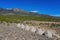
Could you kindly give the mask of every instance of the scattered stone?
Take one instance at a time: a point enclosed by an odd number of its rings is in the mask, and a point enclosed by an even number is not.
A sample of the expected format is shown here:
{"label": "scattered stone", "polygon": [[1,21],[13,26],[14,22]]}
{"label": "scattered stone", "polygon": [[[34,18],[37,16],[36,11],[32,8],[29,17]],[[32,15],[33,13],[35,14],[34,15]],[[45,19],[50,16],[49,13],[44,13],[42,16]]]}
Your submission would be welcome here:
{"label": "scattered stone", "polygon": [[[0,24],[0,33],[1,37],[0,35],[0,40],[54,40],[52,39],[53,37],[54,31],[47,29],[47,30],[39,28],[36,28],[33,26],[26,25],[18,23],[18,24],[13,23],[9,24],[9,26],[6,24],[2,24],[4,23]],[[60,36],[56,34],[54,35],[59,38],[60,38]],[[57,40],[59,40],[58,38]],[[24,30],[23,31],[23,29],[24,29]],[[47,37],[48,37],[48,38],[47,39]]]}

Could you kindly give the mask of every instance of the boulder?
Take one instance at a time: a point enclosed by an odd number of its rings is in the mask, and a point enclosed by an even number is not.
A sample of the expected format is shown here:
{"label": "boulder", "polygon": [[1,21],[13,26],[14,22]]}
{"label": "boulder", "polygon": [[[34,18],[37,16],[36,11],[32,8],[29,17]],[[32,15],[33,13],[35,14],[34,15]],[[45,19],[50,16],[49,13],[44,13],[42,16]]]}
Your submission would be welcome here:
{"label": "boulder", "polygon": [[36,32],[36,28],[32,26],[31,25],[30,31],[32,32]]}
{"label": "boulder", "polygon": [[46,30],[44,34],[45,34],[46,37],[52,38],[52,34],[53,35],[51,31],[50,30]]}
{"label": "boulder", "polygon": [[25,30],[29,31],[30,30],[30,26],[26,25]]}
{"label": "boulder", "polygon": [[17,27],[19,27],[20,29],[21,26],[20,22],[19,24],[18,22]]}
{"label": "boulder", "polygon": [[38,29],[37,30],[37,34],[42,35],[45,31],[46,30]]}
{"label": "boulder", "polygon": [[24,29],[25,27],[25,25],[21,24],[21,28]]}
{"label": "boulder", "polygon": [[24,29],[25,27],[25,25],[19,23],[18,22],[17,27]]}

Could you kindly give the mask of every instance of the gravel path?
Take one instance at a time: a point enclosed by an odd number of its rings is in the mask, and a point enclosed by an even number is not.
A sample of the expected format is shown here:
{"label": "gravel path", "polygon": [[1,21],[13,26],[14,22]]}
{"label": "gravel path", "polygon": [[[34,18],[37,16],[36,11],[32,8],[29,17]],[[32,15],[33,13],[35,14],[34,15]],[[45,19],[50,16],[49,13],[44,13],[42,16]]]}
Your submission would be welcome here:
{"label": "gravel path", "polygon": [[4,24],[5,25],[1,24],[0,25],[0,40],[53,40],[50,38],[48,38],[44,36],[33,33],[32,33],[28,31],[26,31],[20,28],[17,28],[16,25],[13,25],[7,26]]}

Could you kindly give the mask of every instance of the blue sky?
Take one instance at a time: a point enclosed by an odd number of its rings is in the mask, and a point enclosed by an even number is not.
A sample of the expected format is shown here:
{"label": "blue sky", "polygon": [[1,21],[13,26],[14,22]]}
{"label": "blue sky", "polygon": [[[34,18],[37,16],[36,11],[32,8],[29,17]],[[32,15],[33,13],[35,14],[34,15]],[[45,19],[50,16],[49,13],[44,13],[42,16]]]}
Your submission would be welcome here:
{"label": "blue sky", "polygon": [[0,0],[0,7],[3,8],[19,8],[23,10],[30,11],[38,11],[40,15],[41,14],[46,14],[56,16],[60,16],[60,0]]}

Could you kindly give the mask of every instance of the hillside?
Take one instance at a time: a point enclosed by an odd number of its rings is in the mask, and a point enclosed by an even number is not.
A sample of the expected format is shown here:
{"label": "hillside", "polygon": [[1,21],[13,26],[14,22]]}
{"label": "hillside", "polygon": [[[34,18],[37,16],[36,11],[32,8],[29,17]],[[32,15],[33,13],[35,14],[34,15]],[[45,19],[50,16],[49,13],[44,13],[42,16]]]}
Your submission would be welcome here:
{"label": "hillside", "polygon": [[33,12],[29,12],[22,10],[21,10],[17,8],[8,9],[6,8],[7,9],[1,8],[0,9],[0,21],[13,22],[18,22],[26,20],[30,20],[43,21],[49,21],[60,22],[60,17],[55,17],[48,15],[35,13]]}

